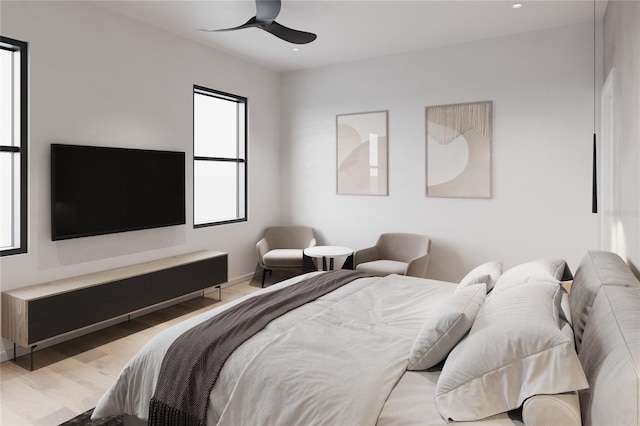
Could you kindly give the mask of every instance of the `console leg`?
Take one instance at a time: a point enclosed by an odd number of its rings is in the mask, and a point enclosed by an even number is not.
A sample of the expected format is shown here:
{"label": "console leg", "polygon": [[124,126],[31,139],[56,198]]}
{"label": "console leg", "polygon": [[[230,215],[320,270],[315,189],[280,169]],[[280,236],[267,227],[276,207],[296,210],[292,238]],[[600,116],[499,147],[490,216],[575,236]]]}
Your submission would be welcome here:
{"label": "console leg", "polygon": [[[38,346],[36,345],[32,345],[34,346],[30,346],[30,371],[33,371],[34,367],[34,349]],[[13,342],[13,363],[17,362],[17,344]]]}
{"label": "console leg", "polygon": [[33,371],[34,367],[34,348],[38,345],[32,345],[30,349],[30,371]]}

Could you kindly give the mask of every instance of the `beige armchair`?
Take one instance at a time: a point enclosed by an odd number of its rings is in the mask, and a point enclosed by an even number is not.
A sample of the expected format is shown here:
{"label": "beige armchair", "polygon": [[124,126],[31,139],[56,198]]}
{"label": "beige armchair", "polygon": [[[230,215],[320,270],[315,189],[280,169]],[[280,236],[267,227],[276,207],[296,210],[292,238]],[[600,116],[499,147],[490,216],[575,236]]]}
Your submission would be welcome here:
{"label": "beige armchair", "polygon": [[317,245],[313,228],[305,226],[276,226],[266,228],[262,239],[258,242],[256,246],[259,265],[263,268],[262,283],[263,288],[267,271],[271,273],[272,270],[294,270],[298,269],[303,270],[303,249]]}
{"label": "beige armchair", "polygon": [[430,252],[430,239],[423,235],[404,233],[387,233],[381,234],[375,246],[356,251],[354,255],[354,265],[356,270],[380,276],[396,274],[425,278]]}

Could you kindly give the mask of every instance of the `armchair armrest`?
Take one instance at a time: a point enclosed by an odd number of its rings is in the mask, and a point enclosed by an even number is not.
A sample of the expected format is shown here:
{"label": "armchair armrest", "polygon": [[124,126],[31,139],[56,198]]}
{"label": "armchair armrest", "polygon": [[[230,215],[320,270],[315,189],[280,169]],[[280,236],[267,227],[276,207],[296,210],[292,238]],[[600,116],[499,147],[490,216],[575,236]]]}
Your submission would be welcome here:
{"label": "armchair armrest", "polygon": [[316,246],[317,243],[315,238],[312,238],[308,244],[306,248],[312,247]]}
{"label": "armchair armrest", "polygon": [[430,255],[426,254],[421,256],[412,259],[408,264],[407,269],[404,275],[417,277],[422,278],[426,278],[427,267]]}
{"label": "armchair armrest", "polygon": [[358,264],[378,260],[380,259],[378,250],[377,246],[367,248],[358,250],[354,254],[354,269]]}
{"label": "armchair armrest", "polygon": [[264,267],[263,260],[264,255],[269,251],[269,245],[266,239],[262,238],[256,245],[257,255],[260,266]]}

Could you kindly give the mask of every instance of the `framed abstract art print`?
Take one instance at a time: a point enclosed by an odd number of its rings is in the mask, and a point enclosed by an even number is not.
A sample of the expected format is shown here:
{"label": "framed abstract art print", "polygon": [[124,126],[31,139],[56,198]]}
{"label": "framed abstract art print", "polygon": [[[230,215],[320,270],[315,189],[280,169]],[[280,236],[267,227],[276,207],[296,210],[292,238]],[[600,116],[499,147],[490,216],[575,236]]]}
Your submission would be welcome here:
{"label": "framed abstract art print", "polygon": [[337,194],[348,195],[388,195],[388,111],[369,112],[337,115],[336,122],[337,157]]}
{"label": "framed abstract art print", "polygon": [[492,198],[491,143],[492,117],[492,101],[426,107],[426,196],[431,197]]}

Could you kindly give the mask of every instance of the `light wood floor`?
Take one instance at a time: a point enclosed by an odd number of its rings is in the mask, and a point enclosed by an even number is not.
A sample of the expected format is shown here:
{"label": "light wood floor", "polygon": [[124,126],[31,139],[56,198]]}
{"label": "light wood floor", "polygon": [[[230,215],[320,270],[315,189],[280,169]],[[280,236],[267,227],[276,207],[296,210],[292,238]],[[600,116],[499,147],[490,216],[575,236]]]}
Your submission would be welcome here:
{"label": "light wood floor", "polygon": [[129,359],[150,339],[159,332],[183,320],[258,290],[247,281],[222,289],[222,301],[217,300],[218,291],[142,316],[36,352],[34,359],[34,371],[29,371],[29,355],[19,358],[16,363],[9,361],[0,364],[0,426],[36,425],[41,426],[58,425],[95,406],[98,400],[111,384]]}

